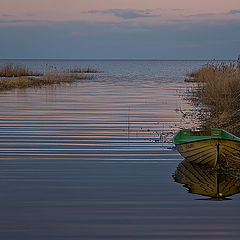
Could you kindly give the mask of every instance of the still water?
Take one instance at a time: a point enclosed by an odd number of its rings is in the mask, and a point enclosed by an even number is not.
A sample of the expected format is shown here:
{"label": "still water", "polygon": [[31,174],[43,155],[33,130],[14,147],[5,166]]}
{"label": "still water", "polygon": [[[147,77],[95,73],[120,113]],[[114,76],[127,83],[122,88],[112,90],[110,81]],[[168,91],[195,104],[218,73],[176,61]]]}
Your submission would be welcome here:
{"label": "still water", "polygon": [[[184,82],[185,74],[207,63],[202,61],[84,61],[28,60],[5,61],[1,60],[0,65],[9,62],[28,65],[33,69],[40,70],[45,65],[53,65],[59,68],[80,67],[91,67],[99,70],[93,80],[86,80],[71,84],[34,89],[14,90],[0,93],[0,190],[0,239],[13,240],[66,239],[238,239],[240,232],[239,224],[240,220],[240,195],[236,194],[230,197],[231,201],[206,201],[204,196],[188,193],[188,189],[175,181],[173,175],[183,158],[173,149],[172,136],[181,127],[197,126],[197,122],[186,121],[176,109],[191,109],[190,105],[181,98],[181,94],[189,83]],[[182,165],[178,167],[183,175]],[[191,185],[191,177],[187,186]]]}

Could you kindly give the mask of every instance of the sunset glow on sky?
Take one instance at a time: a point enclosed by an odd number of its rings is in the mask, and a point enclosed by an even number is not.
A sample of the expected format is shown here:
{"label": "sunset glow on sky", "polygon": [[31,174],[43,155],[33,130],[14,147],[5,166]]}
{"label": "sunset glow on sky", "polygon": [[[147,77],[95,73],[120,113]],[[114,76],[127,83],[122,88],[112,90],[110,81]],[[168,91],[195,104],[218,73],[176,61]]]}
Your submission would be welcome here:
{"label": "sunset glow on sky", "polygon": [[[170,0],[166,1],[156,0],[90,0],[86,1],[76,0],[0,0],[0,14],[1,46],[5,46],[0,54],[0,58],[46,58],[50,57],[73,58],[187,58],[231,58],[240,52],[238,45],[240,45],[240,31],[238,26],[240,22],[240,0],[204,0],[198,1],[192,0]],[[123,54],[124,49],[128,50]]]}

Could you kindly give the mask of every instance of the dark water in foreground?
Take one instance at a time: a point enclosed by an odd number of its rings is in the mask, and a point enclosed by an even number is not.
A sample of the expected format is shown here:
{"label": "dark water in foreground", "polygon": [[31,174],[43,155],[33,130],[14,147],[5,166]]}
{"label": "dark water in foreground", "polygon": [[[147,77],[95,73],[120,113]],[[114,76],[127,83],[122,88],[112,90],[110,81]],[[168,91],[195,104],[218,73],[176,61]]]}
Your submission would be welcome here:
{"label": "dark water in foreground", "polygon": [[29,89],[0,92],[0,190],[0,239],[144,239],[238,239],[240,231],[239,226],[240,195],[231,196],[232,201],[204,201],[205,197],[187,193],[187,189],[174,181],[172,175],[182,159],[177,152],[172,149],[171,137],[179,127],[194,126],[195,122],[186,122],[175,109],[180,108],[185,109],[191,107],[179,97],[179,93],[185,89],[187,84],[183,82],[186,73],[200,66],[206,62],[176,61],[66,61],[24,62],[35,67],[47,63],[63,67],[74,66],[92,66],[105,72],[97,74],[94,80],[80,82],[69,85],[38,89]]}

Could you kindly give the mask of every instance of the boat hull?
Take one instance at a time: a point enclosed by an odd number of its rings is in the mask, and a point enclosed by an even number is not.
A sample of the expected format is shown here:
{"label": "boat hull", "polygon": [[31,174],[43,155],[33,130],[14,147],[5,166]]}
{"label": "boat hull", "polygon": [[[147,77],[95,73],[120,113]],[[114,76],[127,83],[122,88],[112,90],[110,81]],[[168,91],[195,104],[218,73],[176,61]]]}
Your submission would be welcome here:
{"label": "boat hull", "polygon": [[[194,142],[182,143],[176,144],[177,149],[182,156],[187,160],[193,163],[207,165],[211,167],[215,167],[223,161],[228,161],[228,159],[232,159],[233,157],[240,156],[240,142],[232,140],[218,139],[207,139],[209,140],[192,141]],[[240,164],[240,160],[239,158],[239,162]]]}

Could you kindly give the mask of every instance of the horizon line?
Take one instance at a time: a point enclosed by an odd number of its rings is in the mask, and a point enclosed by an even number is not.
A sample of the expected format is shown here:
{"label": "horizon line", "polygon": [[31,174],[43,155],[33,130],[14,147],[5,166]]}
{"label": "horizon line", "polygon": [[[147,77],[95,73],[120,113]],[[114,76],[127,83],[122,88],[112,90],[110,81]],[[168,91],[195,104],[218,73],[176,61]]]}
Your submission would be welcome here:
{"label": "horizon line", "polygon": [[80,61],[145,61],[143,60],[148,61],[237,61],[237,57],[236,59],[218,59],[214,58],[210,59],[174,59],[148,58],[0,58],[0,61],[5,60],[3,61],[10,60],[61,60]]}

